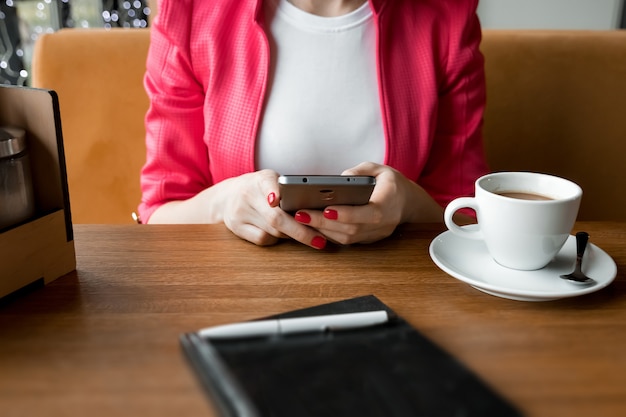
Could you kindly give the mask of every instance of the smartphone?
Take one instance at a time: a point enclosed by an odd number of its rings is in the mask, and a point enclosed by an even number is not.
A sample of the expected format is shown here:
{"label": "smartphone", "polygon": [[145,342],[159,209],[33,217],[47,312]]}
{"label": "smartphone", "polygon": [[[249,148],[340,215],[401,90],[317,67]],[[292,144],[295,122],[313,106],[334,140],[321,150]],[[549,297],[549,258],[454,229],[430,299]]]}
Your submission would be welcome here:
{"label": "smartphone", "polygon": [[281,175],[278,180],[281,198],[280,207],[286,211],[295,211],[301,209],[322,209],[331,205],[363,205],[368,203],[376,182],[375,177],[370,176],[338,175]]}

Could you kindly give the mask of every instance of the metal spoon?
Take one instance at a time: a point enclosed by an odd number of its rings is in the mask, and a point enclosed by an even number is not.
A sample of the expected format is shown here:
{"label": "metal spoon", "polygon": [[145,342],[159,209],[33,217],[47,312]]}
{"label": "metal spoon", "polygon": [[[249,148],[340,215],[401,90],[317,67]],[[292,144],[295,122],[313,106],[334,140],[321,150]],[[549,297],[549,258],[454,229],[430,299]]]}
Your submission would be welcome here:
{"label": "metal spoon", "polygon": [[582,271],[582,260],[589,238],[589,234],[585,232],[576,232],[576,239],[577,255],[576,260],[575,269],[572,273],[565,275],[560,275],[560,277],[576,284],[583,285],[590,285],[596,283],[594,279],[587,277]]}

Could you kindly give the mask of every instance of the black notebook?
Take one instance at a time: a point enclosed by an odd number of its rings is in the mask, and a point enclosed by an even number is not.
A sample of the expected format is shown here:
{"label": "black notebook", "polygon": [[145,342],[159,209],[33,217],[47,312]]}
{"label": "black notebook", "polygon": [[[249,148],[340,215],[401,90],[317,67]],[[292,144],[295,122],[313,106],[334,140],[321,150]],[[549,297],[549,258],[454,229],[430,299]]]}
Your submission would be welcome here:
{"label": "black notebook", "polygon": [[224,417],[246,416],[257,417],[422,417],[487,417],[492,416],[505,417],[522,416],[518,411],[453,357],[422,335],[377,298],[373,296],[365,296],[276,315],[271,318],[286,318],[382,310],[386,310],[394,318],[386,324],[353,330],[234,340],[208,340],[195,333],[183,334],[180,339],[183,350],[192,368]]}

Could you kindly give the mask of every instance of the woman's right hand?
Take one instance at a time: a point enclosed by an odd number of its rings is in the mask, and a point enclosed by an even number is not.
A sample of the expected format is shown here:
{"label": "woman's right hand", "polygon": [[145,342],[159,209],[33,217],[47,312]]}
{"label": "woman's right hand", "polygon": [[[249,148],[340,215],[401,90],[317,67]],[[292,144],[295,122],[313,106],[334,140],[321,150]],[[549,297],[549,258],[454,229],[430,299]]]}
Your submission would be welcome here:
{"label": "woman's right hand", "polygon": [[225,180],[206,189],[188,200],[170,202],[161,206],[152,215],[148,223],[223,223],[236,235],[257,245],[271,245],[277,243],[279,239],[289,237],[313,248],[320,249],[325,248],[326,240],[323,235],[314,229],[295,221],[294,217],[279,208],[280,196],[277,181],[279,174],[271,170],[261,170]]}

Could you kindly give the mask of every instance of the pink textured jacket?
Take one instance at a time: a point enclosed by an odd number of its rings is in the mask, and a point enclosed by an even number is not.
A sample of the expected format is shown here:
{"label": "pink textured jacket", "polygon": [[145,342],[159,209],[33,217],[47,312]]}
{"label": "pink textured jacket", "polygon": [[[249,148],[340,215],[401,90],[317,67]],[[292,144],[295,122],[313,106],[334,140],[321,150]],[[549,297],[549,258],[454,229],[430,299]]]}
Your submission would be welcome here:
{"label": "pink textured jacket", "polygon": [[[138,210],[145,223],[156,208],[167,201],[187,199],[219,181],[255,170],[255,144],[266,94],[270,59],[268,41],[265,34],[262,0],[161,0],[159,6],[159,13],[152,26],[145,85],[151,104],[146,117],[147,160],[141,174],[142,201]],[[395,168],[422,186],[443,206],[456,196],[472,194],[474,180],[487,171],[482,145],[482,118],[485,102],[485,85],[482,54],[478,51],[482,33],[475,12],[478,0],[369,0],[377,27],[377,58],[380,100],[386,144],[385,164]]]}

